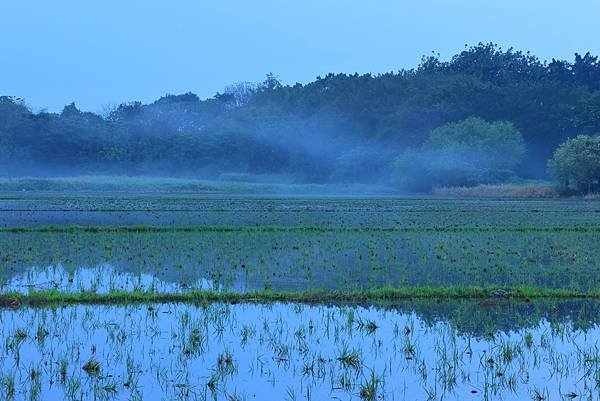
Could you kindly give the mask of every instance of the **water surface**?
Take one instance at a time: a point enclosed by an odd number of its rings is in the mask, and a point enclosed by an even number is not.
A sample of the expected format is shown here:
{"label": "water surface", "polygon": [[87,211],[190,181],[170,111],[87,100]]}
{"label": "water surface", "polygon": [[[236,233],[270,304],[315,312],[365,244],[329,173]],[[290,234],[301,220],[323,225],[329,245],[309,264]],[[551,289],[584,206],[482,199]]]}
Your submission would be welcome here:
{"label": "water surface", "polygon": [[[250,400],[255,399],[369,399],[404,400],[522,400],[542,396],[549,400],[577,395],[581,399],[598,399],[600,372],[599,328],[594,321],[582,324],[568,312],[584,308],[598,309],[598,305],[523,305],[523,312],[532,307],[543,313],[535,317],[525,312],[513,322],[511,308],[501,304],[489,306],[470,304],[454,305],[409,303],[396,309],[367,306],[314,306],[276,303],[272,304],[222,304],[200,305],[169,304],[118,306],[71,306],[55,308],[28,308],[0,311],[0,336],[4,350],[0,359],[2,390],[6,398],[44,400],[69,399],[127,400],[134,399]],[[457,321],[455,310],[477,310],[490,319],[486,327],[484,321]],[[454,319],[440,318],[449,311]]]}

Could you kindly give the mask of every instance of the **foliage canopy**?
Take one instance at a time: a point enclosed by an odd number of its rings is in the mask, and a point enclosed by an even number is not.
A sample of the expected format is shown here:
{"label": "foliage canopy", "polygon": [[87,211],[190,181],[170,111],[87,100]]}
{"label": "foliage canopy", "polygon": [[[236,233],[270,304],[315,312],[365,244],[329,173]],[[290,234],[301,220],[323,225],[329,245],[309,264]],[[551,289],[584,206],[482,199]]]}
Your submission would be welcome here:
{"label": "foliage canopy", "polygon": [[520,164],[525,153],[525,147],[522,135],[511,123],[503,121],[489,122],[477,117],[471,117],[456,123],[450,123],[434,129],[420,149],[406,151],[396,162],[396,173],[402,185],[420,189],[427,189],[433,186],[464,186],[501,182],[515,175],[514,171]]}
{"label": "foliage canopy", "polygon": [[573,190],[579,193],[588,193],[600,190],[600,136],[577,135],[579,136],[568,140],[559,146],[556,150],[553,157],[548,163],[550,173],[555,180],[562,185],[564,190]]}

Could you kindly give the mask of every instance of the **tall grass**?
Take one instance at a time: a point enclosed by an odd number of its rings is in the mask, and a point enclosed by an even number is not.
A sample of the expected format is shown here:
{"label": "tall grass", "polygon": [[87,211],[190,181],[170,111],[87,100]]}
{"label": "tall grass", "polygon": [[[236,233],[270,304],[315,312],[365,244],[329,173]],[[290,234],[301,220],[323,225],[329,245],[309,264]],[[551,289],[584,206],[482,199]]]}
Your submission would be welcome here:
{"label": "tall grass", "polygon": [[510,198],[554,198],[560,195],[556,188],[548,184],[499,184],[497,185],[479,185],[471,187],[437,187],[432,190],[432,194],[440,196],[475,197]]}

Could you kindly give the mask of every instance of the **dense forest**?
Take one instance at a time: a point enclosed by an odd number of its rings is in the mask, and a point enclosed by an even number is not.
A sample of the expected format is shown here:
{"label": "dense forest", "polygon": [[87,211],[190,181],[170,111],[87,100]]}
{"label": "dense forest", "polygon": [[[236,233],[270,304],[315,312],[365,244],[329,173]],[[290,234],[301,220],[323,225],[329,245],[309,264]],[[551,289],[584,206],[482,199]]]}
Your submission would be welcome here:
{"label": "dense forest", "polygon": [[[401,176],[417,171],[425,153],[437,159],[442,156],[434,150],[444,146],[445,131],[452,137],[452,127],[463,129],[466,134],[482,126],[494,131],[498,141],[479,148],[478,160],[487,159],[486,151],[494,151],[506,139],[516,147],[505,151],[520,156],[510,164],[485,167],[502,174],[480,174],[465,180],[449,180],[453,184],[502,181],[517,176],[528,178],[547,178],[548,161],[560,144],[572,137],[600,133],[600,62],[596,56],[575,54],[574,61],[555,60],[543,61],[531,54],[490,44],[480,44],[464,50],[445,62],[437,55],[423,57],[417,68],[381,74],[329,74],[307,84],[284,85],[271,73],[260,83],[239,83],[230,86],[210,99],[202,100],[195,94],[167,95],[150,104],[135,101],[117,106],[102,115],[80,111],[75,104],[66,105],[61,113],[32,112],[21,99],[9,96],[0,97],[0,176],[44,176],[98,174],[150,175],[241,180],[285,180],[293,182],[367,182],[371,183],[410,182]],[[462,151],[463,165],[472,156]],[[431,184],[445,184],[443,179]]]}

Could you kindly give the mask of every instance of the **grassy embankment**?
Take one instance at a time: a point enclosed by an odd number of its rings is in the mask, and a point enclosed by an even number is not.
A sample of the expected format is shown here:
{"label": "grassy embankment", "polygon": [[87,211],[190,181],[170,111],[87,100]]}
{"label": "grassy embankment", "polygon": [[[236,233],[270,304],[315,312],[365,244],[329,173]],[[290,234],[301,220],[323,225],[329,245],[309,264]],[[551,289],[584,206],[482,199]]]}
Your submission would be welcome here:
{"label": "grassy embankment", "polygon": [[452,286],[443,288],[420,287],[398,288],[385,288],[372,290],[332,291],[321,290],[298,292],[281,292],[265,290],[242,293],[196,290],[179,293],[161,293],[149,291],[118,291],[102,294],[91,292],[65,292],[57,290],[34,291],[24,294],[13,292],[0,295],[0,307],[45,306],[68,304],[115,304],[179,302],[184,303],[200,303],[223,302],[235,303],[244,302],[289,302],[312,303],[343,302],[391,302],[398,300],[413,298],[462,299],[510,299],[527,301],[536,298],[600,298],[600,291],[583,292],[574,290],[562,290],[527,287],[504,288],[469,286]]}

